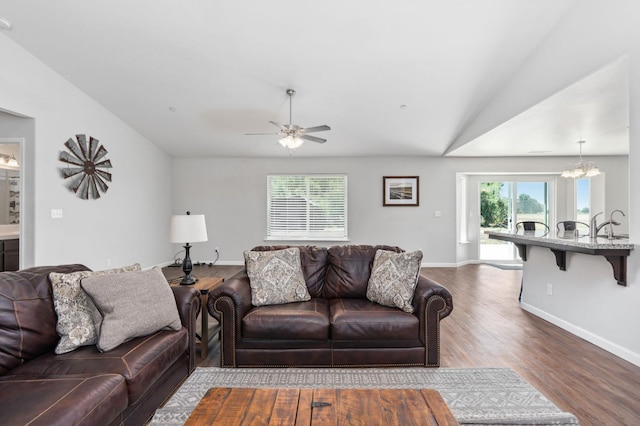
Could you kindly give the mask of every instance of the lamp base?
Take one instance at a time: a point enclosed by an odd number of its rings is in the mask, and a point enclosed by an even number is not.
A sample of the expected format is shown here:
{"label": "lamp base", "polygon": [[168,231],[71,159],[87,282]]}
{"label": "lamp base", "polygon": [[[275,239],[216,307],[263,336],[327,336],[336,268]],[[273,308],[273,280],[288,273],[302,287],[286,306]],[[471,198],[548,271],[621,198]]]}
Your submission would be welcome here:
{"label": "lamp base", "polygon": [[192,263],[190,257],[190,249],[191,247],[188,242],[184,247],[185,249],[185,257],[182,264],[183,268],[184,276],[179,285],[192,285],[196,283],[196,281],[190,274],[193,268]]}
{"label": "lamp base", "polygon": [[196,280],[192,277],[189,275],[185,275],[180,283],[180,285],[192,285],[196,283]]}

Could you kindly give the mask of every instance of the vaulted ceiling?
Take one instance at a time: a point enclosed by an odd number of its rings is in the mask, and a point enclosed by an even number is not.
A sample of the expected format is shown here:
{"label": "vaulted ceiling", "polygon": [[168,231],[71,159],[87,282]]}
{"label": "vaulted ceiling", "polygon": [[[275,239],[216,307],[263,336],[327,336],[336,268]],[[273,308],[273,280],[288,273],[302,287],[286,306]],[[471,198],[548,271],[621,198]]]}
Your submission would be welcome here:
{"label": "vaulted ceiling", "polygon": [[[295,156],[331,156],[444,155],[462,130],[516,71],[577,0],[465,0],[329,1],[135,0],[90,1],[82,0],[2,0],[0,13],[13,27],[2,32],[173,156],[285,156],[289,153],[277,144],[277,135],[248,136],[244,133],[278,132],[268,121],[289,122],[286,88],[298,92],[293,99],[293,123],[306,127],[327,124],[333,130],[315,134],[329,140],[324,145],[308,142],[298,149]],[[599,73],[536,107],[450,153],[454,155],[531,155],[529,151],[547,151],[538,155],[575,155],[582,121],[601,124],[600,133],[625,125],[627,107],[624,64]],[[506,150],[503,141],[516,138],[523,143]],[[615,150],[603,154],[621,153],[617,143]],[[581,112],[569,107],[582,104]]]}

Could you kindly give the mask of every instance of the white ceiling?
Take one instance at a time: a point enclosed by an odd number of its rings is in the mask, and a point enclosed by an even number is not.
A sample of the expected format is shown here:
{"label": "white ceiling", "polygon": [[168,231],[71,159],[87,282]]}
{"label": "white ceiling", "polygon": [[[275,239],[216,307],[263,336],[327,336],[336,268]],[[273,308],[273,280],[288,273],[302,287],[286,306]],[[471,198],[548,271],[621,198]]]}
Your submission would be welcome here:
{"label": "white ceiling", "polygon": [[[328,156],[443,155],[462,128],[520,66],[577,0],[467,0],[325,1],[279,0],[246,2],[234,0],[110,0],[0,0],[0,16],[12,22],[13,29],[1,31],[173,156],[288,156],[288,152],[276,144],[276,136],[247,136],[243,133],[274,131],[268,120],[288,122],[287,88],[298,91],[293,101],[293,122],[305,127],[328,124],[333,130],[314,134],[329,140],[323,145],[308,142],[298,149],[295,156]],[[453,155],[526,155],[530,151],[550,150],[555,155],[575,155],[576,144],[558,150],[560,139],[575,138],[570,128],[582,118],[603,129],[596,131],[618,133],[628,114],[617,117],[627,100],[616,69],[601,84],[581,83],[517,118],[458,149]],[[578,111],[562,112],[566,102],[582,105]],[[615,154],[624,152],[621,140],[615,143]]]}
{"label": "white ceiling", "polygon": [[585,140],[582,150],[583,155],[628,155],[629,143],[628,57],[622,57],[609,65],[525,111],[517,116],[448,154],[458,156],[549,156],[578,155],[580,148],[577,141]]}

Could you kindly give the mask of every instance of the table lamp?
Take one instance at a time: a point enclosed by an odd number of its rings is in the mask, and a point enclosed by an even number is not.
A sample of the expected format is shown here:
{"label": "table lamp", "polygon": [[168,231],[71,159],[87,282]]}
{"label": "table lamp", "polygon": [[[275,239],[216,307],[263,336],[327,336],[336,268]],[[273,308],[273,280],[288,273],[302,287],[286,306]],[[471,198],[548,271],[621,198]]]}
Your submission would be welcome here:
{"label": "table lamp", "polygon": [[205,219],[205,215],[191,215],[188,210],[185,215],[173,215],[171,219],[170,234],[170,242],[175,243],[184,243],[185,255],[182,265],[183,267],[184,276],[180,284],[183,285],[193,285],[196,281],[190,274],[193,269],[190,257],[190,243],[203,242],[208,241]]}

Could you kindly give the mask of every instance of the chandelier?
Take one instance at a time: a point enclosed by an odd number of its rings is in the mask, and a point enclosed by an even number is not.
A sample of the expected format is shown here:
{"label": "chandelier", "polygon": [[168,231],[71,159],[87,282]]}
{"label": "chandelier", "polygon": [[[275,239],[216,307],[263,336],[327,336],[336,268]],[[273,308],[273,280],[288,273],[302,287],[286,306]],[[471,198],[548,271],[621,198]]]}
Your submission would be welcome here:
{"label": "chandelier", "polygon": [[591,161],[585,162],[582,159],[582,145],[587,141],[581,140],[577,142],[580,148],[580,157],[578,162],[569,164],[562,173],[561,176],[567,178],[574,178],[591,177],[599,175],[600,171],[598,167],[595,163]]}

